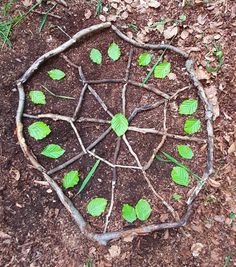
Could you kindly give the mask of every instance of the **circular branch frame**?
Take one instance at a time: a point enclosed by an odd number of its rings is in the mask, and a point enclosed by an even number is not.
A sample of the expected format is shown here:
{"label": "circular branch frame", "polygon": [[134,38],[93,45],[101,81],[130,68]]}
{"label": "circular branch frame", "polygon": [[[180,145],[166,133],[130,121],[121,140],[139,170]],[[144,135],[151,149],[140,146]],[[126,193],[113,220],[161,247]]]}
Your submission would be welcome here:
{"label": "circular branch frame", "polygon": [[[193,61],[190,59],[188,54],[182,50],[171,45],[165,44],[158,45],[154,44],[143,44],[129,38],[109,22],[106,22],[89,27],[78,32],[66,42],[54,49],[44,54],[35,61],[17,82],[16,81],[19,94],[19,102],[16,117],[16,127],[17,137],[21,148],[26,158],[30,161],[34,168],[41,172],[44,178],[56,193],[64,207],[68,210],[78,226],[81,232],[86,236],[102,245],[106,245],[109,241],[130,236],[145,235],[151,232],[166,229],[183,227],[188,222],[192,209],[193,202],[207,181],[208,178],[213,171],[213,142],[212,107],[205,94],[203,86],[196,77],[193,67]],[[25,102],[25,96],[24,85],[27,81],[46,60],[59,54],[67,49],[84,37],[107,28],[111,28],[114,33],[124,41],[136,47],[155,50],[170,50],[180,55],[186,60],[185,65],[186,69],[193,84],[197,89],[199,97],[203,103],[205,111],[205,118],[207,126],[207,166],[200,182],[199,181],[194,190],[186,202],[187,206],[184,216],[179,219],[176,215],[177,221],[169,223],[153,224],[138,227],[128,230],[122,230],[100,234],[93,232],[91,226],[87,223],[71,201],[63,192],[60,187],[50,176],[53,172],[47,172],[45,168],[39,163],[26,143],[23,132],[23,125],[22,121]],[[73,126],[73,118],[63,116],[59,119],[52,114],[44,114],[55,120],[60,119],[69,122]],[[146,86],[148,90],[158,90],[155,88],[150,88]],[[106,134],[110,132],[111,126],[106,130]],[[142,169],[144,176],[145,176],[145,168]],[[124,135],[123,140],[128,142]],[[134,112],[140,112],[139,108]],[[89,85],[84,80],[83,83]],[[93,80],[88,83],[92,84]],[[170,96],[164,95],[165,98]],[[115,80],[108,82],[116,82]],[[81,153],[85,153],[83,150]]]}

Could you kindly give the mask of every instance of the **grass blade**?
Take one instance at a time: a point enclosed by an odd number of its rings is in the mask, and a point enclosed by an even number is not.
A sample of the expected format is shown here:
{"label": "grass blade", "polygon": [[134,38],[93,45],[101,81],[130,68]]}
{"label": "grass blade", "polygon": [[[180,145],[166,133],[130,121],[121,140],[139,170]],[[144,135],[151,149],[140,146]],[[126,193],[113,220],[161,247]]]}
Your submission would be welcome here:
{"label": "grass blade", "polygon": [[77,194],[76,195],[80,193],[85,187],[95,172],[98,166],[99,166],[100,160],[97,160],[92,168],[87,175],[82,184]]}
{"label": "grass blade", "polygon": [[56,6],[56,4],[53,6],[48,10],[46,12],[44,15],[39,27],[39,32],[41,32],[44,26],[47,19],[48,15]]}
{"label": "grass blade", "polygon": [[49,90],[46,86],[42,85],[42,86],[47,92],[53,96],[58,98],[71,100],[75,100],[75,98],[74,97],[66,96],[58,95]]}
{"label": "grass blade", "polygon": [[[196,180],[201,181],[201,178],[190,169],[186,166],[182,164],[174,158],[168,154],[164,152],[161,153],[170,161],[176,165],[183,168],[184,169],[188,172],[192,174],[192,175]],[[158,159],[156,155],[156,157],[159,161],[159,157]]]}

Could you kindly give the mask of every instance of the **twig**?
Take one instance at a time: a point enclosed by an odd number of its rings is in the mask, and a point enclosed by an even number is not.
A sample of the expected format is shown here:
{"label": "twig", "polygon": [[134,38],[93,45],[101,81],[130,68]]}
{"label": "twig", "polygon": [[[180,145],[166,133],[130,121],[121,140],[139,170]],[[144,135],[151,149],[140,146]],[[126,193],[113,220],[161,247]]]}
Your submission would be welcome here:
{"label": "twig", "polygon": [[162,135],[166,134],[167,137],[175,139],[180,140],[190,141],[200,143],[207,143],[207,141],[208,140],[195,137],[185,136],[179,135],[168,133],[162,132],[164,131],[159,131],[155,129],[151,128],[142,128],[131,126],[130,125],[128,129],[131,131],[134,131],[139,132],[145,134],[149,133],[153,134]]}
{"label": "twig", "polygon": [[214,156],[213,158],[214,150],[214,137],[212,121],[213,116],[212,105],[208,102],[204,89],[202,85],[197,78],[193,68],[193,61],[191,60],[187,60],[186,63],[186,68],[194,85],[197,87],[199,96],[203,103],[204,103],[205,113],[207,124],[207,141],[208,145],[207,162],[207,166],[205,171],[201,180],[197,185],[195,189],[191,195],[189,197],[186,204],[190,205],[197,196],[208,179],[209,177],[213,172],[213,162]]}
{"label": "twig", "polygon": [[49,13],[47,14],[47,12],[40,12],[35,10],[32,12],[40,15],[46,15],[46,14],[49,16],[59,19],[63,18],[62,17],[54,14],[53,13]]}
{"label": "twig", "polygon": [[96,158],[105,163],[109,166],[113,168],[117,168],[132,169],[136,169],[140,170],[141,168],[139,166],[125,165],[114,164],[109,161],[105,159],[100,156],[99,156],[93,152],[87,149],[87,152]]}
{"label": "twig", "polygon": [[[48,171],[47,174],[51,175],[70,165],[80,158],[86,153],[82,152],[78,154],[62,164],[61,164],[54,168]],[[90,150],[92,149],[99,143],[104,139],[111,130],[111,127],[109,127],[105,132],[100,135],[97,139],[86,148],[86,150]]]}
{"label": "twig", "polygon": [[[147,104],[145,105],[134,109],[131,114],[129,118],[128,119],[129,122],[131,122],[137,114],[142,112],[145,111],[151,110],[165,103],[165,100],[160,100],[152,104]],[[132,127],[132,128],[136,128],[137,127]],[[130,129],[131,131],[131,127]]]}
{"label": "twig", "polygon": [[84,95],[87,89],[87,84],[85,84],[82,89],[79,100],[73,115],[73,119],[76,120],[79,112],[81,108],[82,103]]}
{"label": "twig", "polygon": [[125,134],[122,137],[122,138],[127,146],[131,154],[132,154],[136,161],[138,165],[142,170],[143,175],[149,187],[155,196],[162,201],[163,205],[167,206],[166,207],[170,212],[175,219],[177,219],[179,218],[178,214],[174,211],[173,207],[164,200],[162,196],[158,194],[151,183],[151,182],[148,177],[146,172],[143,168],[137,155],[133,150],[126,137]]}
{"label": "twig", "polygon": [[24,112],[23,117],[33,119],[37,119],[44,118],[51,119],[55,121],[59,120],[66,121],[70,123],[72,120],[72,118],[67,116],[56,114],[49,113],[47,114],[40,114],[36,115],[28,114],[25,113]]}
{"label": "twig", "polygon": [[83,122],[89,122],[96,123],[107,124],[111,124],[111,121],[107,120],[92,118],[86,118],[80,117],[80,118],[76,120],[76,121],[80,123]]}
{"label": "twig", "polygon": [[151,44],[146,44],[140,43],[130,38],[124,34],[113,25],[111,27],[114,32],[122,39],[127,42],[135,46],[136,47],[142,48],[146,49],[159,50],[167,49],[173,51],[187,59],[189,55],[184,51],[171,45],[163,44],[159,45]]}
{"label": "twig", "polygon": [[122,90],[122,94],[121,99],[122,97],[122,112],[125,116],[126,110],[126,93],[128,82],[129,77],[130,73],[131,64],[133,53],[133,49],[131,48],[129,55],[128,61],[125,73],[125,83]]}
{"label": "twig", "polygon": [[78,32],[74,35],[73,35],[71,39],[54,49],[46,53],[37,59],[24,74],[18,81],[18,82],[25,83],[33,74],[39,67],[40,65],[50,58],[51,58],[66,50],[82,38],[90,34],[103,29],[108,28],[111,26],[111,22],[105,22],[107,23],[103,23],[96,25],[94,25],[88,28],[86,28]]}
{"label": "twig", "polygon": [[45,90],[53,96],[57,97],[58,98],[64,99],[75,100],[75,98],[73,97],[68,96],[58,95],[49,90],[46,86],[42,85],[41,85]]}
{"label": "twig", "polygon": [[132,80],[129,80],[128,83],[129,84],[139,87],[142,89],[145,89],[154,93],[157,95],[161,96],[166,99],[169,99],[170,97],[169,95],[154,87],[150,85],[143,84]]}
{"label": "twig", "polygon": [[92,84],[96,84],[111,83],[123,83],[125,82],[124,79],[103,79],[99,80],[88,80],[82,81],[85,83]]}
{"label": "twig", "polygon": [[190,88],[190,86],[185,86],[187,87],[184,87],[180,89],[179,88],[176,92],[172,94],[169,100],[175,99],[178,95],[179,93],[184,91]]}
{"label": "twig", "polygon": [[[104,229],[104,233],[106,233],[107,229],[110,219],[114,204],[114,200],[115,196],[114,197],[115,192],[115,188],[117,180],[117,169],[115,166],[113,169],[113,175],[111,183],[111,197],[110,204],[108,212],[106,216],[105,226]],[[114,154],[113,163],[116,165],[119,154],[121,142],[121,138],[119,137],[117,141],[117,142]]]}
{"label": "twig", "polygon": [[167,101],[165,101],[165,103],[163,111],[163,131],[164,133],[160,142],[157,147],[153,150],[153,153],[148,162],[144,165],[143,170],[145,170],[149,169],[154,160],[156,155],[161,148],[164,144],[166,140],[167,137],[166,133],[167,135],[166,119],[167,121]]}
{"label": "twig", "polygon": [[86,154],[87,152],[84,146],[81,138],[79,134],[77,129],[72,121],[70,121],[70,124],[74,131],[81,147],[83,152]]}
{"label": "twig", "polygon": [[[63,28],[58,25],[56,25],[57,28],[70,39],[72,38],[67,32],[62,29]],[[64,28],[65,28],[65,27],[64,26]]]}

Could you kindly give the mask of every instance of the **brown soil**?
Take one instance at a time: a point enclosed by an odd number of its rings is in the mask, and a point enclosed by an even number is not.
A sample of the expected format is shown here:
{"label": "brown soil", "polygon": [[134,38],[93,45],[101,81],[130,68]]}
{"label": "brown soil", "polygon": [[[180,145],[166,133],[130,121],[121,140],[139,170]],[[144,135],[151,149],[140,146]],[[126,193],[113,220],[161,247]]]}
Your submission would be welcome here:
{"label": "brown soil", "polygon": [[[70,2],[68,9],[58,5],[56,12],[62,19],[49,18],[43,32],[39,35],[38,27],[42,18],[34,13],[17,27],[12,38],[13,48],[5,48],[0,55],[2,84],[0,89],[2,99],[1,112],[1,173],[2,183],[0,187],[1,266],[83,266],[89,256],[94,266],[223,266],[226,255],[231,257],[229,266],[236,266],[235,233],[235,221],[226,223],[230,212],[235,212],[235,156],[226,152],[234,139],[235,97],[233,62],[229,44],[235,42],[235,36],[231,36],[231,14],[232,4],[229,0],[225,16],[218,15],[217,19],[225,24],[222,40],[224,51],[224,65],[217,77],[213,76],[204,85],[213,84],[227,89],[218,92],[218,99],[221,113],[215,122],[215,173],[211,178],[221,182],[220,187],[214,187],[208,184],[198,198],[194,205],[194,212],[185,228],[185,236],[179,229],[155,233],[148,236],[135,238],[132,242],[116,241],[110,244],[121,249],[119,256],[114,257],[109,247],[103,248],[83,237],[69,215],[50,188],[34,181],[42,181],[41,174],[32,169],[19,148],[14,131],[15,127],[15,115],[18,99],[14,83],[40,55],[64,42],[67,37],[54,27],[55,24],[65,27],[67,33],[71,35],[81,29],[100,21],[92,17],[88,20],[83,19],[85,10],[92,7],[87,3],[78,5],[75,0]],[[126,68],[130,47],[108,30],[84,40],[65,53],[74,62],[81,65],[87,79],[122,78]],[[123,203],[135,204],[139,198],[148,199],[153,207],[153,213],[147,223],[172,221],[166,209],[153,197],[140,172],[133,170],[119,170],[115,204],[109,231],[131,227],[121,219],[121,207]],[[81,151],[74,134],[66,123],[43,120],[50,125],[53,131],[47,139],[36,142],[25,133],[28,144],[45,168],[49,170]],[[66,64],[62,57],[56,57],[42,66],[27,84],[25,92],[44,84],[57,94],[79,97],[82,87],[75,69]],[[112,176],[112,169],[108,166],[101,164],[84,192],[75,199],[75,205],[93,227],[98,231],[103,231],[105,216],[95,219],[85,213],[86,204],[92,197],[99,196],[110,198],[110,183]],[[170,171],[173,165],[154,161],[148,173],[154,186],[174,207],[182,215],[188,191],[194,186],[194,179],[188,189],[177,186],[170,181]],[[149,82],[167,93],[174,92],[178,89],[190,84],[187,74],[183,71],[184,61],[173,53],[169,52],[165,56],[172,64],[172,71],[178,76],[174,82],[166,79],[161,82],[151,78]],[[71,116],[76,105],[76,101],[58,99],[47,94],[47,106],[35,106],[27,99],[25,112],[30,114],[47,113],[51,112]],[[160,142],[160,137],[131,132],[126,135],[143,164],[151,156],[153,148]],[[182,126],[185,118],[177,114],[175,107],[188,97],[197,97],[196,89],[192,87],[171,103],[167,118],[168,132],[182,134]],[[106,55],[107,45],[114,40],[121,46],[122,56],[118,62],[111,62],[106,56],[101,66],[94,66],[88,59],[88,53],[92,47],[96,47]],[[115,84],[93,86],[105,101],[111,112],[115,114],[120,111],[120,97],[121,85]],[[153,94],[130,85],[127,92],[127,115],[135,108],[159,99]],[[162,107],[139,115],[131,123],[135,126],[162,129]],[[206,162],[206,147],[195,143],[190,143],[195,155],[193,160],[181,162],[187,165],[198,175],[202,175]],[[82,117],[110,119],[91,95],[86,94],[81,113]],[[76,124],[86,146],[105,130],[106,126],[89,123]],[[93,157],[85,156],[64,170],[57,173],[53,176],[59,183],[65,172],[72,169],[79,169],[82,181],[95,161]],[[96,153],[109,160],[113,158],[116,136],[112,133],[96,147]],[[66,149],[65,155],[57,160],[51,160],[39,155],[44,146],[51,142],[57,143]],[[204,59],[205,51],[192,35],[185,43],[178,35],[172,45],[187,47],[199,46],[202,50],[191,55],[200,63]],[[186,25],[192,25],[199,14],[206,13],[209,24],[214,18],[209,10],[202,3],[193,11],[191,5],[186,7],[188,18]],[[142,50],[136,48],[131,71],[133,80],[141,81],[146,74],[145,70],[137,66],[137,59]],[[162,5],[161,12],[166,17],[175,18],[184,11],[173,3]],[[161,150],[180,160],[176,148],[176,144],[187,144],[169,138]],[[62,69],[66,74],[66,78],[59,82],[52,81],[45,73],[52,68]],[[152,17],[155,22],[162,16],[149,8],[147,13],[136,19],[137,25],[145,25],[148,18]],[[118,164],[135,164],[134,160],[129,154],[126,148],[122,145]],[[200,118],[203,126],[197,137],[206,137],[203,108],[201,104],[195,116]],[[200,243],[204,245],[199,257],[192,257],[191,246],[196,243]],[[133,21],[136,17],[134,12],[124,21],[117,21],[119,27]],[[159,43],[163,37],[150,32],[150,42]],[[175,191],[184,197],[181,202],[174,202],[171,197]],[[27,127],[33,121],[28,119],[23,121]],[[76,190],[69,190],[68,196],[72,197]],[[15,9],[25,9],[20,3]],[[4,238],[3,233],[8,234],[11,238]],[[142,225],[137,220],[134,225]],[[43,5],[42,10],[48,8]]]}

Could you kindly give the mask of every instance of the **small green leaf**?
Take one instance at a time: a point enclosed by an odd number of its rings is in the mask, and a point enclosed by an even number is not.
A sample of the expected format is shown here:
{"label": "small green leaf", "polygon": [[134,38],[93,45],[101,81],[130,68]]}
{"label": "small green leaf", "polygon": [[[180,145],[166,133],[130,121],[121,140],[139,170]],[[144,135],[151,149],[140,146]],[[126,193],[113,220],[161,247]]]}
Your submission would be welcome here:
{"label": "small green leaf", "polygon": [[136,219],[136,215],[135,210],[132,206],[128,204],[124,204],[122,208],[122,216],[124,219],[125,220],[130,223],[133,223]]}
{"label": "small green leaf", "polygon": [[111,122],[111,126],[113,130],[119,137],[123,135],[128,129],[128,121],[127,119],[123,114],[119,113],[117,114],[113,117]]}
{"label": "small green leaf", "polygon": [[28,131],[30,136],[34,138],[36,140],[40,140],[44,138],[50,134],[51,132],[51,131],[48,125],[45,123],[41,121],[37,121],[39,122],[35,122],[28,127]]}
{"label": "small green leaf", "polygon": [[102,62],[102,56],[101,52],[97,49],[93,48],[92,50],[91,48],[90,54],[90,58],[93,63],[97,64],[101,64]]}
{"label": "small green leaf", "polygon": [[74,170],[76,171],[71,171],[67,172],[63,179],[63,186],[65,189],[72,188],[76,185],[78,184],[79,180],[79,175],[78,171]]}
{"label": "small green leaf", "polygon": [[48,73],[48,74],[50,77],[51,78],[54,80],[60,80],[64,78],[65,77],[65,73],[62,71],[58,69],[52,69],[54,70],[50,70]]}
{"label": "small green leaf", "polygon": [[236,216],[234,212],[230,212],[229,217],[232,221],[233,220],[236,218]]}
{"label": "small green leaf", "polygon": [[37,90],[32,90],[34,91],[30,91],[29,94],[31,101],[35,104],[46,104],[46,100],[44,92]]}
{"label": "small green leaf", "polygon": [[186,159],[192,159],[193,155],[194,155],[192,150],[189,146],[185,145],[177,145],[178,153],[179,151],[180,156]]}
{"label": "small green leaf", "polygon": [[114,42],[112,43],[111,44],[108,49],[108,55],[113,61],[117,61],[120,58],[121,54],[119,46]]}
{"label": "small green leaf", "polygon": [[172,196],[172,198],[176,201],[180,201],[182,197],[182,196],[176,193],[175,192]]}
{"label": "small green leaf", "polygon": [[138,62],[139,66],[146,66],[151,62],[152,56],[152,55],[146,52],[142,53],[139,57]]}
{"label": "small green leaf", "polygon": [[107,200],[104,198],[95,198],[93,199],[88,203],[87,208],[87,212],[94,217],[98,217],[99,216],[105,211],[107,204]]}
{"label": "small green leaf", "polygon": [[184,115],[190,115],[194,113],[197,109],[198,105],[198,101],[194,99],[186,99],[188,100],[184,100],[179,107],[179,111],[178,109],[179,114]]}
{"label": "small green leaf", "polygon": [[144,221],[148,219],[152,211],[150,204],[144,199],[140,199],[136,205],[135,208],[136,213],[139,220]]}
{"label": "small green leaf", "polygon": [[62,156],[65,152],[65,150],[58,145],[56,144],[51,144],[47,145],[42,151],[41,154],[49,158],[57,159],[58,158]]}
{"label": "small green leaf", "polygon": [[89,172],[88,174],[84,180],[77,194],[79,194],[85,187],[95,172],[100,162],[100,160],[97,160],[93,167],[92,168]]}
{"label": "small green leaf", "polygon": [[186,187],[188,186],[190,181],[189,179],[189,175],[188,173],[184,168],[176,166],[175,168],[174,166],[171,172],[171,175],[172,179],[175,183],[179,185],[186,186]]}
{"label": "small green leaf", "polygon": [[164,78],[170,73],[171,69],[171,64],[168,62],[163,62],[159,64],[155,67],[154,73],[154,77],[157,78],[162,79]]}
{"label": "small green leaf", "polygon": [[191,134],[195,133],[199,131],[201,127],[201,121],[199,119],[193,118],[189,118],[191,119],[188,119],[185,121],[184,128],[185,133],[190,134]]}
{"label": "small green leaf", "polygon": [[182,22],[186,20],[187,18],[185,14],[183,14],[179,16],[179,18]]}

